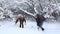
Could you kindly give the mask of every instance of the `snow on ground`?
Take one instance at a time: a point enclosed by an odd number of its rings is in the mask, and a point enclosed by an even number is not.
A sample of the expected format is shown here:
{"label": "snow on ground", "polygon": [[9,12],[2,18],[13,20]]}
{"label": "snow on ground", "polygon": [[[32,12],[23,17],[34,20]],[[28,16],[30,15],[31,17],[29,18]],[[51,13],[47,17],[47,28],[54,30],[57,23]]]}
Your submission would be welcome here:
{"label": "snow on ground", "polygon": [[[36,23],[37,22],[31,21],[28,20],[26,24],[25,26],[24,24],[25,28],[19,28],[19,21],[16,25],[13,21],[9,21],[5,20],[6,21],[0,21],[0,34],[60,34],[60,23],[50,23],[44,22],[43,26],[45,29],[45,31],[40,30],[42,29],[38,30],[37,28]],[[55,20],[55,22],[56,22],[56,21]]]}

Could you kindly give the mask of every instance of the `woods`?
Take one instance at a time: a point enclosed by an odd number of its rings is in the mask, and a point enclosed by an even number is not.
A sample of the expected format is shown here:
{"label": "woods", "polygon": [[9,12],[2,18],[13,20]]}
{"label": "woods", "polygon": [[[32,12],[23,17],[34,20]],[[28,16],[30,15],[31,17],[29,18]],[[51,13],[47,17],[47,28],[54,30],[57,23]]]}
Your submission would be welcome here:
{"label": "woods", "polygon": [[[23,1],[15,0],[9,0],[3,1],[5,0],[0,0],[0,10],[1,14],[0,12],[0,17],[3,17],[1,18],[0,19],[8,18],[4,16],[8,16],[9,15],[12,19],[16,17],[17,17],[18,13],[19,14],[25,15],[25,18],[27,15],[27,19],[28,18],[35,15],[37,13],[41,15],[44,15],[46,19],[47,18],[51,18],[51,15],[53,19],[53,17],[56,18],[51,14],[54,12],[58,12],[57,15],[58,16],[57,19],[60,15],[60,2],[59,4],[58,0],[21,0]],[[13,3],[13,1],[14,1],[14,2]]]}

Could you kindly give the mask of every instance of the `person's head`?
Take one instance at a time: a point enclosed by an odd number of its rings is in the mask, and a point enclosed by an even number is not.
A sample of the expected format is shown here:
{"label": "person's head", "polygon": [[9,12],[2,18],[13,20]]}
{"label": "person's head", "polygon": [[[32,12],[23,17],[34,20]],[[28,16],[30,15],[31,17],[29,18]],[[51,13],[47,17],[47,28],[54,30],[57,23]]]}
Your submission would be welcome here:
{"label": "person's head", "polygon": [[23,15],[22,14],[18,14],[18,17],[23,17]]}
{"label": "person's head", "polygon": [[34,18],[38,18],[39,14],[35,14],[34,17]]}

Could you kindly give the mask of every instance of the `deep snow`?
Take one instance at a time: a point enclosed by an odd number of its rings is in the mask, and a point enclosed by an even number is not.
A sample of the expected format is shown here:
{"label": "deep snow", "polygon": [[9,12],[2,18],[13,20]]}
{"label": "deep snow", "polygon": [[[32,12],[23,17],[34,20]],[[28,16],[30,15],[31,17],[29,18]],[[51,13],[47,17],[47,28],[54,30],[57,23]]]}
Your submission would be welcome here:
{"label": "deep snow", "polygon": [[[39,30],[37,29],[36,22],[34,21],[27,20],[27,24],[26,22],[25,28],[19,28],[19,21],[16,25],[14,22],[15,21],[10,21],[4,20],[6,21],[0,21],[0,34],[60,34],[60,23],[50,23],[44,22],[43,26],[45,29],[45,31],[40,30],[42,29]],[[55,22],[57,22],[56,20]]]}

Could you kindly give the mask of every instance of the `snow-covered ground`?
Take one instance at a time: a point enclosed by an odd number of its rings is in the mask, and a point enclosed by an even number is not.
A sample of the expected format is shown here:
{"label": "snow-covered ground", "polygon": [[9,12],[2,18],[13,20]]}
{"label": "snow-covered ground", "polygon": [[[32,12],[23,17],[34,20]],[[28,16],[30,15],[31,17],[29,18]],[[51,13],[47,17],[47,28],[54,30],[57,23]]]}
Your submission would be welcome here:
{"label": "snow-covered ground", "polygon": [[[44,22],[43,26],[45,29],[45,31],[40,30],[42,29],[38,30],[37,28],[36,23],[37,22],[31,21],[28,20],[25,26],[25,28],[19,28],[19,21],[16,25],[13,21],[9,21],[5,20],[6,21],[0,21],[0,34],[60,34],[60,23],[50,23]],[[55,22],[56,22],[56,21],[55,20]]]}

